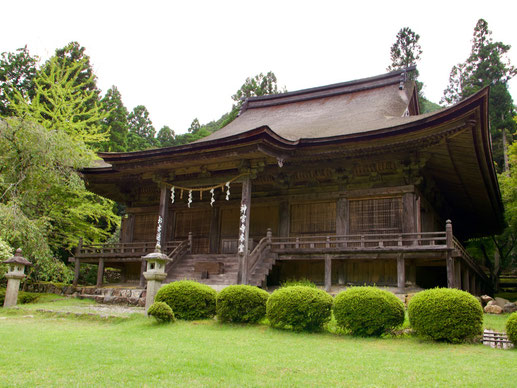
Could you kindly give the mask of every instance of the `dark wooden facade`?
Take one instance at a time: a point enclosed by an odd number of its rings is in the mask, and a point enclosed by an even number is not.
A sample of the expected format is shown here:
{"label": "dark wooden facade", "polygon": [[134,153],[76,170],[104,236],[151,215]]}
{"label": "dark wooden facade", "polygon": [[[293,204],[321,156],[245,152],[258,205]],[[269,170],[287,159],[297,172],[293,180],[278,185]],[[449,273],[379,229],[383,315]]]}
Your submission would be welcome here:
{"label": "dark wooden facade", "polygon": [[[412,82],[406,81],[406,72],[400,71],[376,77],[297,92],[249,99],[235,121],[202,141],[184,146],[130,153],[103,153],[105,166],[86,169],[84,175],[91,190],[125,204],[127,213],[122,222],[121,244],[110,247],[79,247],[75,262],[100,262],[123,267],[128,278],[140,277],[140,258],[158,239],[161,246],[177,262],[167,268],[172,274],[184,259],[200,263],[216,258],[222,262],[236,260],[236,277],[228,276],[227,283],[276,284],[285,279],[305,277],[326,285],[366,284],[393,285],[404,288],[407,283],[427,287],[445,285],[461,287],[477,293],[485,279],[484,274],[461,247],[462,240],[499,231],[502,227],[502,208],[498,186],[492,163],[487,121],[488,89],[450,108],[426,115],[418,115],[418,104]],[[229,199],[225,182],[231,182]],[[162,233],[156,233],[159,219]]]}

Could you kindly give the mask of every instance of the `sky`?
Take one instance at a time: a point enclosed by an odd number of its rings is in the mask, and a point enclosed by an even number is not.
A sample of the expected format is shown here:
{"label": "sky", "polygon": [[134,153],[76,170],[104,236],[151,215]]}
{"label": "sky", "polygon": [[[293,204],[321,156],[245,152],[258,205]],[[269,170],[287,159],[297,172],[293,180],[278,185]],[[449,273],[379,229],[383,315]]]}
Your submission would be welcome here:
{"label": "sky", "polygon": [[[0,52],[8,52],[27,45],[31,54],[37,55],[44,61],[69,42],[76,41],[85,47],[98,79],[97,84],[104,94],[113,84],[117,86],[129,111],[138,105],[146,105],[157,131],[166,124],[177,133],[185,133],[195,117],[203,124],[216,119],[232,108],[232,96],[249,76],[272,71],[276,74],[279,86],[284,86],[291,91],[383,74],[389,64],[389,51],[399,29],[407,26],[419,34],[423,53],[419,64],[420,80],[425,83],[424,95],[433,102],[439,102],[447,83],[452,66],[465,60],[469,54],[474,26],[480,17],[486,20],[495,40],[513,45],[509,57],[513,65],[517,65],[517,0],[470,1],[458,0],[412,1],[285,1],[279,0],[241,1],[134,1],[130,0],[48,1],[0,0]],[[509,88],[517,101],[517,80],[512,80]]]}

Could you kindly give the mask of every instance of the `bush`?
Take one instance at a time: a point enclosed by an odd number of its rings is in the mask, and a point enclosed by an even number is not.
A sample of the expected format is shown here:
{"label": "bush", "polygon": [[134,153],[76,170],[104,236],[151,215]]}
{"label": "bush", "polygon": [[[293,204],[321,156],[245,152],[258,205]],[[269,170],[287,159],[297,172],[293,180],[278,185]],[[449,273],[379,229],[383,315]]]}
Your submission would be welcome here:
{"label": "bush", "polygon": [[313,288],[317,288],[316,286],[313,282],[306,278],[302,278],[298,279],[288,279],[284,282],[281,283],[281,287],[301,286],[304,286]]}
{"label": "bush", "polygon": [[217,295],[216,308],[218,319],[222,322],[251,323],[255,323],[261,320],[266,315],[266,303],[269,297],[269,293],[257,287],[245,285],[232,285],[225,288]]}
{"label": "bush", "polygon": [[467,292],[455,289],[441,288],[436,288],[417,293],[411,299],[408,306],[408,312],[411,325],[419,334],[437,341],[445,341],[455,343],[459,343],[481,334],[483,319],[483,311],[480,302],[473,296]]}
{"label": "bush", "polygon": [[172,310],[169,305],[163,302],[154,302],[149,308],[147,314],[154,317],[158,322],[162,322],[167,323],[176,321]]}
{"label": "bush", "polygon": [[[24,304],[31,303],[37,300],[41,294],[37,293],[26,292],[20,291],[18,294],[17,303],[20,304]],[[0,307],[2,307],[4,303],[6,291],[6,289],[0,289]]]}
{"label": "bush", "polygon": [[349,330],[353,335],[364,336],[379,336],[387,331],[395,328],[403,324],[405,316],[404,305],[393,293],[373,287],[352,287],[340,293],[335,299],[333,309],[337,323],[341,328]]}
{"label": "bush", "polygon": [[192,320],[212,318],[215,314],[216,310],[216,292],[208,286],[194,281],[186,280],[182,280],[171,283],[164,286],[159,290],[155,298],[155,302],[164,302],[169,305],[178,319]]}
{"label": "bush", "polygon": [[506,332],[508,336],[508,338],[517,348],[517,312],[513,312],[509,317],[506,323]]}
{"label": "bush", "polygon": [[309,331],[313,331],[321,329],[325,323],[329,322],[331,315],[331,309],[333,300],[331,296],[324,291],[310,287],[300,286],[293,286],[278,289],[272,293],[267,302],[266,309],[266,314],[272,327],[283,328],[291,327],[293,330],[300,331],[304,330]]}

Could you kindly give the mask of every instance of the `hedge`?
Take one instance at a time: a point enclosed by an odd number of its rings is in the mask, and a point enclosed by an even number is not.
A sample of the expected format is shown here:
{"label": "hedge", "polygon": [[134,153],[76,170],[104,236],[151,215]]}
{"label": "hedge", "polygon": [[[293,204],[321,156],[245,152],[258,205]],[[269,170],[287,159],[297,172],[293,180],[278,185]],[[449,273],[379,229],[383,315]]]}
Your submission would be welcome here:
{"label": "hedge", "polygon": [[217,318],[222,322],[251,323],[255,323],[261,320],[266,315],[266,303],[269,297],[269,293],[257,287],[246,285],[232,285],[225,288],[217,294],[216,305]]}
{"label": "hedge", "polygon": [[169,305],[163,302],[154,302],[149,308],[147,312],[148,315],[153,317],[159,322],[167,323],[176,321],[174,316],[173,311]]}
{"label": "hedge", "polygon": [[170,306],[177,319],[190,320],[205,319],[212,318],[216,312],[216,293],[211,287],[194,281],[187,280],[183,280],[167,284],[158,291],[154,302],[164,302]]}
{"label": "hedge", "polygon": [[456,289],[442,288],[433,289],[422,291],[414,295],[409,302],[408,313],[411,326],[421,335],[437,341],[445,341],[455,343],[459,343],[481,334],[482,330],[483,316],[483,311],[480,302],[473,296],[467,292]]}
{"label": "hedge", "polygon": [[508,336],[508,338],[517,348],[517,312],[513,312],[509,317],[506,323],[506,332]]}
{"label": "hedge", "polygon": [[304,286],[293,286],[278,289],[272,293],[267,302],[266,309],[266,315],[272,327],[283,328],[291,328],[296,331],[315,331],[320,329],[331,319],[331,311],[333,299],[330,295],[321,290]]}
{"label": "hedge", "polygon": [[361,336],[379,336],[387,331],[395,328],[403,324],[405,316],[404,305],[393,293],[373,287],[351,287],[336,296],[333,307],[334,314],[337,324],[342,328],[350,331],[351,334]]}

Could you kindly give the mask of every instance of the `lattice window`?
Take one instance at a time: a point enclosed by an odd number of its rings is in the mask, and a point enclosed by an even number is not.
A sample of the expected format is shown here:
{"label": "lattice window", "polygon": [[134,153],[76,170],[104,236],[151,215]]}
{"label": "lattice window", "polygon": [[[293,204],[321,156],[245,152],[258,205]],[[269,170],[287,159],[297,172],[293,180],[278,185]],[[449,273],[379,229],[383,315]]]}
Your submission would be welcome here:
{"label": "lattice window", "polygon": [[315,235],[322,234],[333,234],[336,230],[336,202],[323,202],[321,203],[296,204],[291,206],[291,217],[290,231],[291,235],[296,235],[311,234]]}
{"label": "lattice window", "polygon": [[136,214],[135,217],[133,235],[133,242],[151,242],[156,241],[156,232],[157,228],[158,214]]}
{"label": "lattice window", "polygon": [[349,205],[350,234],[387,233],[385,234],[402,232],[402,197],[393,197],[391,198],[363,199],[359,200],[350,200]]}
{"label": "lattice window", "polygon": [[184,240],[188,238],[188,233],[192,232],[193,237],[192,248],[193,253],[208,253],[209,247],[209,236],[211,217],[211,209],[188,209],[190,210],[181,211],[176,214],[175,233],[175,239],[180,240]]}

